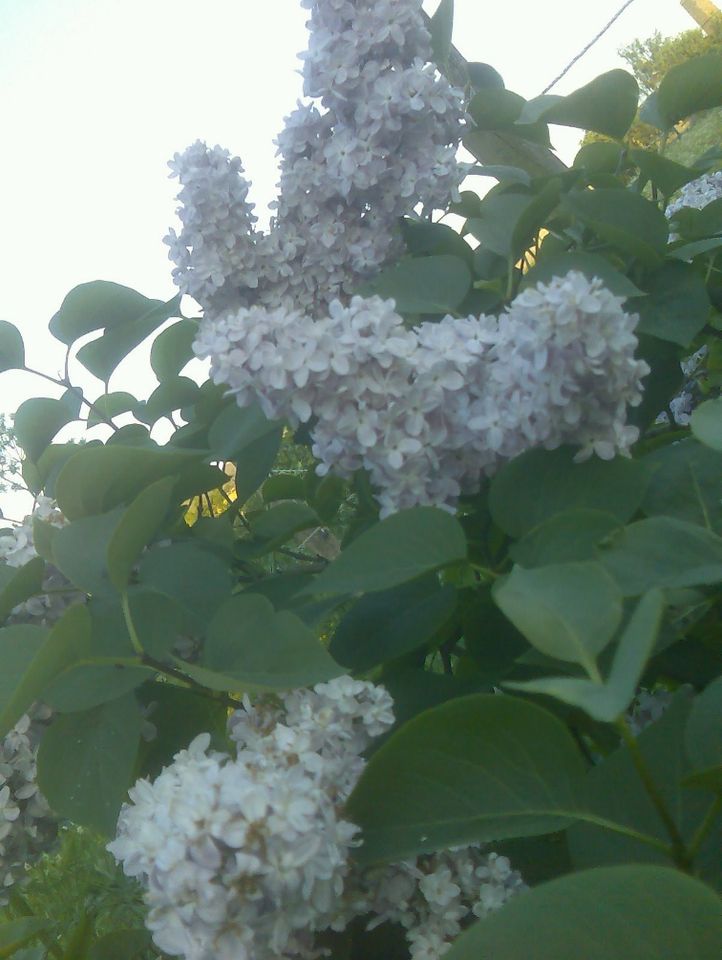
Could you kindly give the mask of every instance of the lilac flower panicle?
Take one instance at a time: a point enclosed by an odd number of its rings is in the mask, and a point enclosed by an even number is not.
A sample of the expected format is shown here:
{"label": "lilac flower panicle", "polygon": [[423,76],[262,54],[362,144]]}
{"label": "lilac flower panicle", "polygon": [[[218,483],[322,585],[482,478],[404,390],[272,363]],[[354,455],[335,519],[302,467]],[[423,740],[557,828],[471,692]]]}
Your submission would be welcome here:
{"label": "lilac flower panicle", "polygon": [[51,713],[44,705],[36,704],[19,719],[12,730],[0,740],[0,904],[6,904],[9,888],[25,879],[26,868],[52,847],[57,835],[57,820],[51,812],[45,799],[39,791],[37,781],[37,752],[40,739]]}
{"label": "lilac flower panicle", "polygon": [[624,313],[621,300],[600,283],[573,272],[520,293],[500,317],[448,317],[407,330],[392,301],[354,296],[347,305],[334,301],[318,320],[298,310],[255,306],[204,320],[193,348],[198,356],[211,358],[211,378],[234,393],[241,407],[257,400],[268,418],[286,420],[294,427],[315,417],[311,434],[319,473],[333,472],[346,477],[365,467],[378,493],[382,516],[414,505],[433,505],[453,510],[459,495],[476,491],[483,476],[493,473],[501,463],[536,445],[551,449],[567,443],[580,447],[579,460],[595,454],[606,459],[628,451],[639,432],[626,423],[626,409],[641,402],[641,380],[650,369],[635,357],[637,316]]}
{"label": "lilac flower panicle", "polygon": [[[41,496],[36,499],[32,514],[24,518],[23,522],[0,537],[0,561],[17,568],[22,567],[38,556],[34,543],[33,522],[36,518],[57,527],[61,527],[67,522],[56,504],[51,498]],[[56,592],[70,587],[69,581],[52,565],[46,564],[42,588],[50,592],[34,596],[20,603],[12,610],[9,618],[12,623],[29,622],[44,625],[50,625],[59,619],[73,598],[70,593]]]}
{"label": "lilac flower panicle", "polygon": [[[209,734],[200,734],[152,783],[141,779],[130,791],[130,803],[122,808],[115,839],[108,847],[127,873],[144,883],[149,910],[146,922],[157,946],[167,954],[193,960],[310,960],[325,955],[316,938],[323,931],[343,931],[355,917],[365,917],[369,928],[388,919],[403,924],[414,960],[430,960],[445,950],[462,926],[496,908],[525,887],[506,859],[470,847],[368,871],[351,866],[350,852],[362,842],[358,827],[344,818],[344,804],[366,765],[361,752],[393,725],[393,703],[385,688],[343,676],[329,682],[253,703],[247,698],[229,720],[229,736],[236,746],[235,756],[211,750]],[[437,954],[428,951],[438,942]]]}
{"label": "lilac flower panicle", "polygon": [[175,267],[173,276],[181,291],[194,297],[207,313],[262,304],[271,309],[287,305],[316,313],[374,272],[399,251],[398,218],[411,211],[420,195],[428,207],[445,206],[464,178],[466,167],[455,159],[463,130],[462,94],[440,76],[431,62],[430,38],[424,23],[420,0],[364,0],[340,4],[326,0],[302,3],[311,11],[309,49],[303,56],[304,93],[314,102],[298,103],[277,140],[281,174],[269,232],[256,231],[241,161],[219,147],[209,149],[199,141],[171,162],[172,175],[181,181],[179,216],[184,227],[166,238]]}

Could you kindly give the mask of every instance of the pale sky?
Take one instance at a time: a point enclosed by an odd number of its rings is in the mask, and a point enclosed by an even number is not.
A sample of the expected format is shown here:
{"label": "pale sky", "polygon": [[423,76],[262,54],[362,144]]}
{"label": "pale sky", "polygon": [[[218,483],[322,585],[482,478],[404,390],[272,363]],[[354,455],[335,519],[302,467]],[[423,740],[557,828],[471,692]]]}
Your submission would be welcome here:
{"label": "pale sky", "polygon": [[[176,181],[168,180],[167,159],[199,137],[241,156],[259,208],[272,200],[276,178],[273,140],[302,90],[296,53],[305,47],[305,10],[294,0],[17,0],[0,0],[0,114],[4,142],[0,154],[0,261],[3,266],[0,317],[17,325],[24,334],[29,364],[54,373],[65,355],[47,332],[47,322],[73,285],[95,279],[113,280],[165,300],[174,294],[163,236],[174,222]],[[503,75],[507,86],[527,97],[535,96],[619,9],[623,0],[456,0],[455,42],[467,59],[491,62]],[[658,30],[671,35],[696,26],[677,0],[636,0],[613,27],[552,92],[567,93],[603,71],[625,64],[615,54],[620,46]],[[54,395],[51,385],[11,371],[0,376],[0,410],[11,412],[30,395]],[[110,389],[130,389],[145,397],[155,385],[151,377],[138,386],[139,362],[116,375]],[[575,133],[551,130],[565,161],[574,156]],[[76,380],[100,391],[101,385],[87,374]],[[431,13],[437,0],[424,4]]]}

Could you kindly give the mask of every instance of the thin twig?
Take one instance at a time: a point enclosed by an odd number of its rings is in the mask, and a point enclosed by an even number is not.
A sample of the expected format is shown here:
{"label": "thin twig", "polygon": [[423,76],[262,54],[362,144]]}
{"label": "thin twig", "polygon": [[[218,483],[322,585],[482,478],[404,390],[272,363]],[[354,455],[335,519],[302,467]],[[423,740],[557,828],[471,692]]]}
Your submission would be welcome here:
{"label": "thin twig", "polygon": [[563,69],[542,92],[543,95],[549,92],[569,71],[604,35],[624,12],[635,0],[627,0],[624,4],[596,35]]}

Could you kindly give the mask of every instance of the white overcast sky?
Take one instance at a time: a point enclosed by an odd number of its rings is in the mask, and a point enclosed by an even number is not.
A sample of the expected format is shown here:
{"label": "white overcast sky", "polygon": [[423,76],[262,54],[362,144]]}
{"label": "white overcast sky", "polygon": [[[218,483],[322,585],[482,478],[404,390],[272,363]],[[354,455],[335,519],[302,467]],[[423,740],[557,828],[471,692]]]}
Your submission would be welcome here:
{"label": "white overcast sky", "polygon": [[[64,355],[47,332],[47,322],[73,285],[94,279],[106,279],[132,286],[149,296],[166,299],[174,294],[166,248],[161,241],[174,219],[175,181],[167,180],[168,157],[198,138],[223,145],[241,157],[254,186],[254,201],[263,208],[273,197],[276,178],[273,139],[302,90],[296,53],[305,46],[305,10],[292,0],[0,0],[0,117],[3,129],[0,156],[0,317],[21,327],[30,364],[55,373]],[[623,4],[618,0],[456,0],[455,42],[467,59],[491,62],[503,75],[508,87],[530,98],[538,93]],[[567,93],[605,70],[624,65],[615,54],[620,46],[657,30],[670,35],[695,26],[676,0],[636,0],[605,36],[553,91]],[[0,410],[12,412],[22,400],[33,394],[52,395],[52,386],[16,372],[0,376]],[[574,153],[574,136],[563,130],[562,155],[568,160]],[[135,383],[137,395],[145,396],[154,385],[150,377],[145,385]],[[128,389],[120,373],[110,387]],[[437,0],[424,4],[431,13]]]}

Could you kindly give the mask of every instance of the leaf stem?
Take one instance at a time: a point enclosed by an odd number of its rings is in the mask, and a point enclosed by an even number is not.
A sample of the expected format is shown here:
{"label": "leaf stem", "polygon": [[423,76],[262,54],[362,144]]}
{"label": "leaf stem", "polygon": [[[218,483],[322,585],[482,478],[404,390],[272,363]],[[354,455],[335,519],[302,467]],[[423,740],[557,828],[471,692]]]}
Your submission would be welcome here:
{"label": "leaf stem", "polygon": [[714,799],[706,815],[700,824],[691,841],[688,848],[688,854],[691,860],[695,859],[707,835],[714,824],[715,821],[722,811],[722,794]]}
{"label": "leaf stem", "polygon": [[665,827],[671,841],[671,854],[672,858],[680,869],[686,872],[690,872],[692,859],[677,825],[671,815],[663,797],[644,759],[637,740],[630,730],[628,725],[624,719],[620,717],[615,724],[624,742],[629,750],[634,765],[648,795]]}
{"label": "leaf stem", "polygon": [[78,396],[82,404],[84,404],[104,423],[118,433],[119,427],[109,418],[92,402],[86,399],[79,388],[70,383],[68,379],[60,379],[25,365],[22,369],[27,372],[40,377],[56,385],[73,392]]}
{"label": "leaf stem", "polygon": [[145,652],[141,643],[135,627],[130,609],[127,591],[124,591],[121,596],[121,605],[126,626],[134,650],[143,660],[145,657]]}

